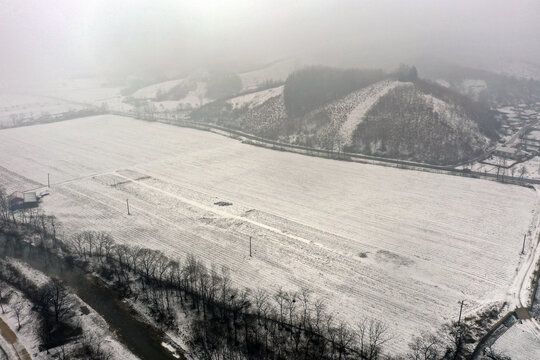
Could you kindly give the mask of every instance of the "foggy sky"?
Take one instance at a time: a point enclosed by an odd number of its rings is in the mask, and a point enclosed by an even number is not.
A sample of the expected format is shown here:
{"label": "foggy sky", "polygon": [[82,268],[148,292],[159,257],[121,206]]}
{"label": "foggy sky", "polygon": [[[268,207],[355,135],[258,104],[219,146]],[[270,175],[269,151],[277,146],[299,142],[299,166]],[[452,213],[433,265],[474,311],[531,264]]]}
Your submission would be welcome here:
{"label": "foggy sky", "polygon": [[33,81],[86,73],[133,75],[170,75],[207,67],[237,71],[282,58],[294,58],[309,62],[343,66],[390,67],[422,57],[442,59],[472,65],[504,58],[520,59],[540,63],[540,0],[439,0],[389,1],[256,0],[207,1],[197,0],[114,1],[110,0],[0,0],[0,85],[26,84]]}

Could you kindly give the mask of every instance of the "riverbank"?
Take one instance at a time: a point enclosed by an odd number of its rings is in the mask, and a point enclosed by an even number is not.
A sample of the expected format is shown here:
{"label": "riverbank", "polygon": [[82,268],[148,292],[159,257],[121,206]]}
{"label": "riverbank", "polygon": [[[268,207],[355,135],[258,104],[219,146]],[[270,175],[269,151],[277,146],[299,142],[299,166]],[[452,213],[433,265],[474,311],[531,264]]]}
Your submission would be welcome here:
{"label": "riverbank", "polygon": [[[33,246],[13,233],[5,234],[0,234],[0,258],[10,257],[20,261],[52,278],[57,278],[63,281],[73,293],[98,314],[102,317],[111,332],[116,334],[119,340],[135,355],[141,359],[161,359],[168,360],[178,358],[162,346],[164,339],[163,333],[155,329],[139,317],[133,309],[122,301],[122,297],[120,293],[108,287],[100,280],[88,275],[85,271],[71,263],[69,259],[58,255],[42,247]],[[91,310],[87,313],[91,314]]]}

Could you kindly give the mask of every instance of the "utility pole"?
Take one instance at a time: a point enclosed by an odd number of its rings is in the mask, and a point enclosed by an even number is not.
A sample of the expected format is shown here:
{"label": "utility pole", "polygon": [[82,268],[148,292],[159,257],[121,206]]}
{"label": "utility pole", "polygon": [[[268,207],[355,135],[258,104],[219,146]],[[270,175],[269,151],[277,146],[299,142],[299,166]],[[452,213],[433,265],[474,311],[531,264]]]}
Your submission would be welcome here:
{"label": "utility pole", "polygon": [[465,300],[462,300],[458,303],[460,303],[460,310],[458,322],[458,328],[459,326],[461,321],[462,311],[464,303]]}
{"label": "utility pole", "polygon": [[50,173],[46,174],[48,175],[48,188],[50,188]]}
{"label": "utility pole", "polygon": [[248,256],[252,257],[252,238],[250,235],[249,239],[249,243],[250,255]]}
{"label": "utility pole", "polygon": [[129,205],[129,201],[130,200],[126,199],[127,209],[127,214],[130,215]]}
{"label": "utility pole", "polygon": [[525,248],[526,237],[526,233],[523,238],[523,243],[521,255],[522,254],[523,256]]}

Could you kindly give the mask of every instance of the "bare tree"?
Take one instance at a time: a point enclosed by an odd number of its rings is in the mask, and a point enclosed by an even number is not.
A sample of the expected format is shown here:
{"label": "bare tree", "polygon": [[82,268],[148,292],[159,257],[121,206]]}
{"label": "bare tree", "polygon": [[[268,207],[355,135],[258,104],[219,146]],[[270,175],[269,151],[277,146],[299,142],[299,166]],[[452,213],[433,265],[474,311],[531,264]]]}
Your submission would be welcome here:
{"label": "bare tree", "polygon": [[274,295],[274,299],[276,302],[279,308],[279,314],[280,314],[279,318],[279,322],[282,323],[284,322],[284,318],[283,313],[285,302],[286,302],[287,292],[285,291],[280,287]]}
{"label": "bare tree", "polygon": [[446,324],[442,326],[441,333],[441,337],[446,344],[446,351],[445,351],[447,358],[452,359],[458,359],[466,357],[469,353],[469,349],[465,346],[466,344],[466,339],[471,339],[471,332],[469,328],[465,322],[461,322],[459,323],[455,322],[451,324]]}
{"label": "bare tree", "polygon": [[96,242],[96,255],[98,256],[98,260],[102,263],[104,255],[107,259],[110,255],[110,252],[114,242],[111,235],[105,232],[99,232],[95,234]]}
{"label": "bare tree", "polygon": [[20,323],[22,313],[26,305],[23,298],[17,296],[13,305],[12,304],[12,308],[14,312],[17,319],[18,324],[18,328],[17,330],[18,332],[21,328],[21,321]]}
{"label": "bare tree", "polygon": [[52,309],[54,313],[56,323],[59,323],[70,311],[68,294],[65,287],[59,279],[53,277],[48,283],[44,285],[43,291],[45,295],[47,303]]}
{"label": "bare tree", "polygon": [[4,188],[0,187],[0,221],[9,221],[10,215],[9,199],[7,194],[6,193]]}
{"label": "bare tree", "polygon": [[354,334],[346,323],[341,322],[336,329],[335,334],[336,334],[335,339],[335,346],[338,353],[338,359],[341,360],[347,353],[354,340]]}
{"label": "bare tree", "polygon": [[510,169],[511,177],[514,177],[516,171],[516,167],[514,166],[513,165]]}
{"label": "bare tree", "polygon": [[3,282],[0,282],[0,308],[3,314],[5,314],[5,311],[3,305],[4,298],[3,295],[6,292],[5,287]]}
{"label": "bare tree", "polygon": [[504,178],[507,168],[507,160],[506,158],[502,158],[502,173],[501,178],[504,183]]}
{"label": "bare tree", "polygon": [[519,172],[520,180],[522,181],[524,176],[527,174],[527,170],[525,166],[521,166],[519,170]]}
{"label": "bare tree", "polygon": [[85,260],[87,259],[87,256],[92,257],[92,253],[95,242],[95,233],[91,231],[86,231],[77,234],[73,236],[72,241],[72,246],[75,253],[80,257]]}
{"label": "bare tree", "polygon": [[442,358],[442,344],[439,338],[432,334],[422,333],[421,336],[415,337],[412,343],[409,344],[410,351],[406,358],[412,360],[438,360]]}
{"label": "bare tree", "polygon": [[366,360],[373,360],[379,358],[381,351],[383,345],[392,339],[389,333],[388,326],[382,322],[372,318],[363,318],[357,325],[357,333],[361,355],[362,354]]}
{"label": "bare tree", "polygon": [[297,293],[293,292],[289,292],[291,293],[286,293],[285,300],[286,308],[289,316],[289,325],[293,326],[295,323],[295,314],[297,302]]}

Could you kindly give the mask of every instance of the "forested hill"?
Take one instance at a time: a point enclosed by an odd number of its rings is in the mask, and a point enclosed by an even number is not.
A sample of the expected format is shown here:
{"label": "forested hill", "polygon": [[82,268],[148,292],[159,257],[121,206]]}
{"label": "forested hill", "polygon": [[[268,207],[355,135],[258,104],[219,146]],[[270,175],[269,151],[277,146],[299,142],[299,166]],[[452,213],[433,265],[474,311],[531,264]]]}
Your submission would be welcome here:
{"label": "forested hill", "polygon": [[452,90],[418,78],[415,67],[403,67],[397,72],[389,74],[379,70],[344,70],[322,67],[310,67],[293,73],[286,79],[285,85],[210,103],[192,113],[192,120],[214,123],[270,139],[289,143],[339,151],[345,151],[439,164],[449,164],[463,161],[479,154],[497,138],[498,124],[487,107]]}

